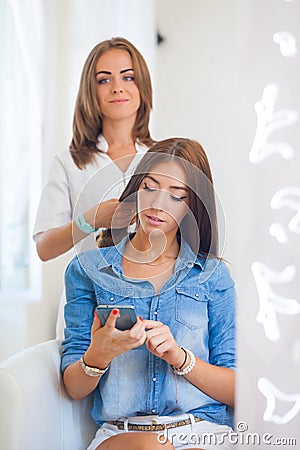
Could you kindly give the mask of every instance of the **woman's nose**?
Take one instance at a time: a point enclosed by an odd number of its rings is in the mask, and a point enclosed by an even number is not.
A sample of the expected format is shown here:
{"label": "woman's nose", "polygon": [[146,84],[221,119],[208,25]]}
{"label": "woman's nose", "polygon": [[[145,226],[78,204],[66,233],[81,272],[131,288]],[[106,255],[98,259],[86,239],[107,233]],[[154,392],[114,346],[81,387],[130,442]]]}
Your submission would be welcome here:
{"label": "woman's nose", "polygon": [[166,206],[165,204],[166,192],[162,190],[157,190],[154,195],[152,201],[152,205],[151,203],[152,208],[164,210]]}
{"label": "woman's nose", "polygon": [[115,81],[112,86],[112,91],[115,93],[123,92],[123,88],[120,82],[116,81]]}
{"label": "woman's nose", "polygon": [[123,92],[123,90],[120,86],[120,88],[114,88],[113,91],[115,93]]}

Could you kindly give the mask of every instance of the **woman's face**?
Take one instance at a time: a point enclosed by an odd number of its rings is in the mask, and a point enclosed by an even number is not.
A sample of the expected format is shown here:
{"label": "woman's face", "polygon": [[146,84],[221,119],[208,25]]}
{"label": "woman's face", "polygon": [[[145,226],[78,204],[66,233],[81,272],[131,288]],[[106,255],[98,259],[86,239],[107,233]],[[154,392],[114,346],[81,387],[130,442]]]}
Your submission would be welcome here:
{"label": "woman's face", "polygon": [[158,230],[166,235],[171,234],[175,236],[182,220],[188,209],[188,193],[186,175],[181,165],[171,160],[170,162],[157,164],[147,175],[142,182],[138,192],[138,216],[140,225],[145,233],[149,234],[156,230]]}
{"label": "woman's face", "polygon": [[97,61],[96,70],[97,94],[101,112],[102,119],[119,120],[130,118],[135,120],[140,104],[140,94],[137,86],[135,83],[133,66],[131,56],[127,51],[117,49],[113,49],[104,53]]}

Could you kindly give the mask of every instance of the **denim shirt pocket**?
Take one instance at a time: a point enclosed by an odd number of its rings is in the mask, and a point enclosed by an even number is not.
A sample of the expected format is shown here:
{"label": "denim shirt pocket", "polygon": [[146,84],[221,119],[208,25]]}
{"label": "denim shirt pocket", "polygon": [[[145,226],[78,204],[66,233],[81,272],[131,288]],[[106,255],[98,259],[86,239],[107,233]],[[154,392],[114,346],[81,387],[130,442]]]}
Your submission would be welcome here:
{"label": "denim shirt pocket", "polygon": [[200,329],[207,325],[208,321],[208,297],[206,292],[198,286],[197,287],[177,286],[176,289],[176,321],[184,325],[191,330],[195,330]]}
{"label": "denim shirt pocket", "polygon": [[127,288],[115,286],[114,285],[113,292],[107,290],[99,287],[96,291],[96,297],[98,306],[102,304],[105,305],[109,305],[114,306],[121,305],[134,305],[134,289],[130,287],[131,288]]}

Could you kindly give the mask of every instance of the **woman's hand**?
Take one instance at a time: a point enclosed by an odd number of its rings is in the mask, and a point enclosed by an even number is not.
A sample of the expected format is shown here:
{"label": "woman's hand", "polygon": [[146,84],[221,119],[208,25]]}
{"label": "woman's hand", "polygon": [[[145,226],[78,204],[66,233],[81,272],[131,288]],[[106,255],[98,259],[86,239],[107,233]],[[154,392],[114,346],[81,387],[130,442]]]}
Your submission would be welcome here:
{"label": "woman's hand", "polygon": [[184,361],[185,355],[184,351],[180,348],[178,344],[175,340],[168,326],[163,324],[162,322],[150,320],[144,320],[143,323],[146,329],[146,346],[149,351],[156,356],[164,360],[169,364],[175,367],[180,367]]}
{"label": "woman's hand", "polygon": [[85,220],[89,223],[95,228],[124,228],[129,226],[132,221],[135,214],[135,206],[134,202],[120,202],[118,199],[114,198],[113,199],[107,200],[100,203],[84,213]]}
{"label": "woman's hand", "polygon": [[[122,353],[133,348],[137,347],[145,342],[146,336],[145,327],[141,318],[138,318],[137,323],[129,330],[121,331],[115,328],[116,321],[119,311],[116,309],[111,312],[108,318],[105,325],[101,326],[100,320],[96,312],[91,331],[91,342],[90,346],[84,355],[84,361],[88,366],[103,369],[107,367],[113,358]],[[101,378],[102,377],[91,377],[86,375],[82,369],[80,362],[79,361],[69,365],[66,369],[63,376],[66,389],[70,396],[74,399],[78,400],[86,396],[96,388]]]}
{"label": "woman's hand", "polygon": [[[228,405],[234,406],[234,395],[235,377],[234,370],[226,367],[221,367],[213,365],[196,357],[196,364],[193,370],[185,376],[186,379],[204,393],[217,400]],[[174,367],[178,368],[185,364],[182,368],[186,367],[189,363],[189,359],[184,363],[185,359],[185,352],[179,346],[175,340],[168,326],[158,321],[148,320],[144,320],[143,323],[146,329],[146,346],[149,351],[156,356],[161,358]]]}
{"label": "woman's hand", "polygon": [[103,368],[107,367],[113,358],[129,350],[137,347],[143,344],[146,338],[145,326],[141,317],[138,317],[136,324],[129,330],[121,331],[115,327],[119,312],[119,311],[116,307],[110,314],[104,326],[102,326],[99,318],[96,312],[92,326],[91,333],[91,343],[89,348],[85,354],[85,363],[93,367]]}

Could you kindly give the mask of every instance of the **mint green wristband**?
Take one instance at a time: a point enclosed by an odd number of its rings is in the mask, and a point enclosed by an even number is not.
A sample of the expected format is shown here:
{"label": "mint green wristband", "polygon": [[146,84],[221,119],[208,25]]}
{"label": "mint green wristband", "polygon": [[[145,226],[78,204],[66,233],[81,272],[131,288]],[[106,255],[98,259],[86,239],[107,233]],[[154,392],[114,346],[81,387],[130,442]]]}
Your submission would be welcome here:
{"label": "mint green wristband", "polygon": [[99,229],[95,229],[88,223],[87,223],[82,213],[75,218],[75,222],[77,226],[82,232],[86,234],[90,234],[97,231]]}

